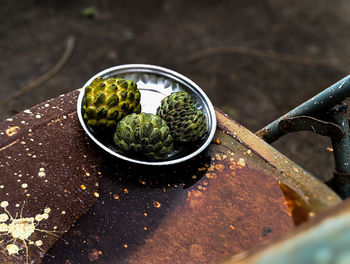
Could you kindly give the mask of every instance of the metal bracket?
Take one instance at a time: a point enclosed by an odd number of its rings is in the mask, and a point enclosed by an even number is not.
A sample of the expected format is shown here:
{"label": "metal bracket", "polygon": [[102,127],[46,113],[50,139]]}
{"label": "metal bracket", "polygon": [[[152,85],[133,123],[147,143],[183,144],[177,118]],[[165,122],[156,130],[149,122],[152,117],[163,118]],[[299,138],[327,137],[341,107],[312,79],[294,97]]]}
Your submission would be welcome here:
{"label": "metal bracket", "polygon": [[[344,78],[281,117],[271,123],[255,133],[256,135],[264,140],[268,143],[272,143],[282,136],[290,132],[305,131],[311,131],[319,135],[328,136],[332,139],[332,143],[334,152],[335,166],[335,171],[333,185],[335,191],[343,198],[350,197],[350,142],[349,121],[347,117],[347,106],[343,101],[350,96],[350,74]],[[328,122],[314,118],[319,117],[325,118]],[[340,181],[339,175],[339,172],[342,176]]]}
{"label": "metal bracket", "polygon": [[308,116],[300,116],[296,117],[286,118],[279,122],[279,128],[283,134],[294,132],[303,131],[310,131],[318,135],[331,137],[332,139],[339,140],[344,136],[344,132],[340,126],[333,123],[324,121]]}

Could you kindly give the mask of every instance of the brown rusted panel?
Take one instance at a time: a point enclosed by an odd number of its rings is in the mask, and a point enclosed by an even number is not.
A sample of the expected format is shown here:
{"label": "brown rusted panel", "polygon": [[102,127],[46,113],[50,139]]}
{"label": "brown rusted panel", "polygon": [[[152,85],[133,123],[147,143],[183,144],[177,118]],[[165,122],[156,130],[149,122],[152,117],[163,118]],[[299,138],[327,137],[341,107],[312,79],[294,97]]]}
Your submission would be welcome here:
{"label": "brown rusted panel", "polygon": [[316,215],[341,202],[341,200],[338,195],[312,175],[288,158],[268,144],[259,138],[253,133],[227,116],[227,115],[218,109],[216,109],[216,113],[218,120],[218,127],[230,135],[236,140],[251,150],[255,154],[282,173],[277,174],[279,181],[288,186],[292,190],[298,193],[299,196],[306,200],[313,212]]}
{"label": "brown rusted panel", "polygon": [[350,200],[348,199],[307,222],[293,231],[276,237],[268,241],[259,245],[221,262],[223,264],[255,264],[270,263],[283,264],[306,263],[310,264],[331,263],[350,263],[349,245],[350,241]]}
{"label": "brown rusted panel", "polygon": [[200,182],[184,191],[185,199],[167,216],[153,233],[148,237],[140,248],[131,254],[129,263],[214,263],[222,258],[239,252],[267,238],[289,230],[294,226],[288,210],[284,203],[283,195],[274,179],[254,169],[251,169],[244,159],[235,157],[217,152],[212,148],[211,156],[215,157],[206,174]]}
{"label": "brown rusted panel", "polygon": [[[23,212],[24,217],[42,214],[46,217],[37,227],[48,230],[65,230],[97,200],[91,208],[64,236],[65,241],[59,240],[49,252],[52,256],[45,256],[43,263],[181,263],[212,262],[250,247],[265,239],[292,229],[294,224],[278,181],[280,172],[245,146],[219,130],[213,143],[205,153],[189,162],[175,166],[160,168],[138,166],[118,160],[104,153],[88,140],[78,122],[75,111],[77,91],[35,107],[30,113],[24,112],[1,124],[1,164],[1,184],[5,186],[0,191],[1,201],[8,201],[7,210],[14,213],[26,201]],[[45,252],[57,238],[48,234],[43,239],[40,232],[35,232],[27,238],[34,242],[39,240],[43,242],[42,248]],[[27,241],[30,259],[38,261],[40,250]],[[3,243],[1,247],[3,255],[11,260],[19,256],[25,259],[25,250],[10,256]],[[5,239],[11,239],[11,234],[5,234]],[[24,183],[28,184],[25,189],[20,186]],[[50,208],[50,212],[45,214],[45,208]],[[96,178],[100,189],[97,191]],[[21,241],[15,241],[19,247]]]}

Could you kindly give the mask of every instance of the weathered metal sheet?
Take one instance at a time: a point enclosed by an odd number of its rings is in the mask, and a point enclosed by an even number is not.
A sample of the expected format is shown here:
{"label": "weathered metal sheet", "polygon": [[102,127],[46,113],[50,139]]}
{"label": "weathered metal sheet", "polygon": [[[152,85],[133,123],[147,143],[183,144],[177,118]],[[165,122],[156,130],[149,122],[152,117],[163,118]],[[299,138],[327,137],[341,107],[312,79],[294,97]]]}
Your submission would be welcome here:
{"label": "weathered metal sheet", "polygon": [[76,129],[79,125],[74,111],[75,97],[71,95],[52,100],[25,111],[7,120],[0,124],[0,250],[0,263],[23,263],[27,260],[38,264],[43,255],[55,242],[75,221],[89,209],[96,200],[94,194],[98,188],[96,164],[99,159],[89,141],[82,131]]}
{"label": "weathered metal sheet", "polygon": [[[271,154],[279,154],[275,151],[261,153],[262,139],[251,140],[253,134],[217,112],[220,128],[206,153],[194,160],[174,167],[153,168],[129,164],[108,156],[88,140],[78,122],[75,111],[76,91],[42,104],[18,115],[0,125],[0,170],[0,209],[5,215],[7,210],[15,217],[16,212],[20,213],[22,205],[26,201],[22,214],[16,217],[27,218],[38,216],[41,220],[32,233],[27,236],[28,260],[39,264],[43,255],[39,247],[46,251],[58,240],[44,259],[44,263],[165,263],[186,263],[213,262],[239,252],[276,235],[293,229],[294,225],[289,207],[293,209],[290,200],[286,200],[279,183],[287,184],[299,200],[307,205],[321,205],[314,212],[322,211],[340,200],[336,195],[321,183],[312,178],[299,167],[293,167],[302,172],[301,179],[306,178],[300,185],[294,184],[295,178],[290,179],[289,170],[268,159]],[[18,253],[10,254],[5,245],[13,238],[13,234],[3,231],[0,248],[2,260],[17,263],[19,257],[24,262],[26,258],[25,243],[19,239],[10,242],[18,247]],[[310,191],[303,193],[303,188],[312,186],[318,191],[322,190],[328,198],[309,196]],[[59,231],[69,230],[63,237],[65,241],[51,234],[42,232],[38,229],[52,231],[60,237]],[[8,226],[15,220],[0,215],[5,221],[0,222]],[[283,164],[286,159],[280,153]],[[83,216],[70,228],[81,215]]]}

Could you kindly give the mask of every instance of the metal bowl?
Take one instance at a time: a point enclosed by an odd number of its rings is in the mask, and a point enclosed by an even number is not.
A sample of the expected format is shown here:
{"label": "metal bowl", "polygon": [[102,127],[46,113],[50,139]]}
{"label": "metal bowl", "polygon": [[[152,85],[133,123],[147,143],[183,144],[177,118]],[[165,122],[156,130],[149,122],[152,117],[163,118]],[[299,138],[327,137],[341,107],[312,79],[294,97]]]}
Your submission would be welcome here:
{"label": "metal bowl", "polygon": [[[203,151],[209,145],[213,138],[216,130],[217,123],[214,108],[208,97],[194,82],[182,75],[174,71],[158,66],[142,64],[127,64],[109,68],[97,74],[87,81],[81,90],[78,98],[77,107],[78,118],[83,128],[90,138],[99,146],[107,152],[118,158],[131,162],[147,165],[153,165],[155,166],[176,164],[191,159]],[[113,138],[107,139],[100,136],[87,126],[83,118],[82,105],[85,89],[96,77],[107,78],[113,77],[133,80],[137,85],[141,93],[141,104],[142,112],[155,114],[158,106],[160,105],[163,98],[174,92],[181,91],[185,91],[192,95],[195,101],[195,106],[203,112],[206,118],[207,124],[207,132],[203,138],[194,144],[184,144],[168,155],[168,159],[161,161],[150,161],[132,158],[119,153],[113,142]]]}

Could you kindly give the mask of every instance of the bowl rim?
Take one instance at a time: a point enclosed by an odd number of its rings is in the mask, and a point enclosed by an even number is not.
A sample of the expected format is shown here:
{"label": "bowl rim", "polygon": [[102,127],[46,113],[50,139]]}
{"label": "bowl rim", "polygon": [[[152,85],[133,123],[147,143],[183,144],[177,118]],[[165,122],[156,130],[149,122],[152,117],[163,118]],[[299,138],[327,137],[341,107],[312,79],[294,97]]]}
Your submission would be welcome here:
{"label": "bowl rim", "polygon": [[[111,67],[99,72],[89,79],[80,90],[77,102],[77,112],[80,123],[84,130],[88,135],[97,145],[110,154],[123,160],[138,164],[155,166],[174,165],[189,160],[202,152],[208,147],[215,135],[217,124],[217,120],[214,108],[210,100],[201,88],[191,80],[178,72],[159,66],[148,64],[125,64]],[[209,130],[209,134],[201,146],[193,152],[180,158],[171,160],[157,161],[149,161],[134,159],[123,155],[114,151],[106,146],[93,135],[83,119],[82,110],[82,103],[86,87],[96,78],[116,71],[120,71],[122,70],[136,70],[140,71],[145,70],[150,73],[158,74],[166,78],[173,76],[177,79],[189,84],[193,88],[205,99],[205,103],[209,110],[207,114],[211,120]]]}

